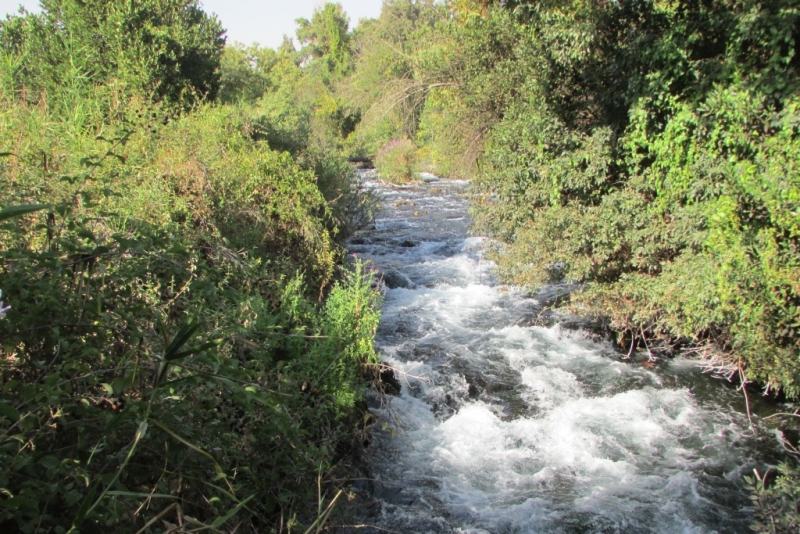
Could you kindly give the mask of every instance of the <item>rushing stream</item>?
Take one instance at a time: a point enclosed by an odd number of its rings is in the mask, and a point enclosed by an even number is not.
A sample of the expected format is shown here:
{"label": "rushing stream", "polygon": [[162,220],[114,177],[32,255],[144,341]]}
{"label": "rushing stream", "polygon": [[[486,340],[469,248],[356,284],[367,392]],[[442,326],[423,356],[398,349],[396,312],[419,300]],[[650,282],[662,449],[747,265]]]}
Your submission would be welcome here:
{"label": "rushing stream", "polygon": [[484,239],[467,235],[466,183],[429,179],[425,183],[403,187],[385,187],[366,179],[381,194],[383,207],[373,229],[352,239],[350,250],[384,272],[386,295],[377,344],[384,361],[395,368],[402,387],[400,395],[373,399],[378,420],[369,449],[371,480],[360,485],[370,504],[362,507],[364,532],[443,532],[664,533],[749,532],[748,500],[742,477],[776,458],[777,439],[766,427],[750,431],[740,392],[703,374],[696,363],[679,357],[651,366],[640,359],[625,360],[611,345],[586,331],[562,326],[536,326],[545,301],[564,288],[546,288],[533,297],[498,283],[492,273],[492,263],[484,258]]}

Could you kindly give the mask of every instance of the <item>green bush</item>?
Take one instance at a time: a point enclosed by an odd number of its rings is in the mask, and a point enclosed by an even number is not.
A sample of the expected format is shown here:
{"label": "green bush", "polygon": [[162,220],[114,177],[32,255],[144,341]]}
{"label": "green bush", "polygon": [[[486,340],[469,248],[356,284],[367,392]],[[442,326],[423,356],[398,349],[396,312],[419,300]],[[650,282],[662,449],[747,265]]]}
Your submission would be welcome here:
{"label": "green bush", "polygon": [[756,515],[756,521],[751,527],[754,532],[761,533],[786,534],[797,532],[800,527],[800,469],[795,465],[787,463],[779,465],[777,471],[778,476],[771,484],[767,483],[767,472],[763,475],[755,471],[753,476],[745,477],[751,490],[751,499],[757,510]]}
{"label": "green bush", "polygon": [[380,177],[393,182],[408,182],[412,180],[417,169],[417,147],[413,142],[407,139],[394,139],[382,148],[375,157],[375,165]]}
{"label": "green bush", "polygon": [[[334,241],[339,222],[319,186],[350,191],[350,173],[337,160],[319,161],[320,177],[286,153],[275,152],[254,134],[248,108],[199,106],[188,115],[164,122],[162,109],[134,97],[117,105],[84,100],[86,113],[64,119],[61,107],[26,103],[7,93],[0,95],[0,195],[4,207],[38,204],[45,207],[9,219],[0,211],[0,287],[9,306],[0,322],[0,488],[0,527],[10,531],[136,532],[150,521],[192,519],[211,527],[264,531],[314,519],[317,477],[325,478],[365,424],[358,404],[369,369],[377,360],[371,344],[378,315],[377,295],[370,287],[373,276],[358,265],[342,269],[343,252]],[[116,108],[113,121],[90,111]]]}
{"label": "green bush", "polygon": [[56,97],[64,88],[78,89],[88,98],[100,85],[112,86],[127,96],[137,95],[168,104],[174,109],[187,110],[200,101],[214,99],[219,89],[219,67],[224,45],[223,28],[217,19],[205,13],[196,0],[144,0],[131,4],[116,2],[94,2],[88,7],[84,2],[72,0],[42,0],[42,13],[10,17],[0,23],[0,46],[4,53],[24,59],[13,73],[19,98],[34,102],[44,92],[49,93],[51,106],[79,106],[88,102],[66,102]]}

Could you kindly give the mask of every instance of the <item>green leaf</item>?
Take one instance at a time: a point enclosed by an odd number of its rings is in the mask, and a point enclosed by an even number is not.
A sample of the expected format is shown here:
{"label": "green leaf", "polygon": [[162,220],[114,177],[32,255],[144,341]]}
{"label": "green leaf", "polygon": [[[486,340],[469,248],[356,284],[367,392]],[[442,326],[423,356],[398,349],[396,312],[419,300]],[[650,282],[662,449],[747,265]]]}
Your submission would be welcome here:
{"label": "green leaf", "polygon": [[256,494],[253,494],[237,504],[236,506],[223,516],[221,516],[215,519],[212,524],[212,528],[217,528],[221,526],[230,519],[238,513],[250,500],[254,498]]}
{"label": "green leaf", "polygon": [[178,441],[194,451],[208,459],[213,463],[216,474],[218,478],[227,479],[227,477],[218,462],[208,453],[199,447],[190,442],[186,439],[182,437],[162,423],[156,420],[150,420],[153,424],[174,438]]}
{"label": "green leaf", "polygon": [[186,354],[178,352],[183,345],[188,342],[201,325],[199,322],[191,322],[186,324],[181,328],[165,351],[164,358],[165,361],[172,361],[181,357]]}
{"label": "green leaf", "polygon": [[40,204],[28,204],[30,205],[7,206],[0,211],[0,221],[2,221],[47,208],[50,205]]}
{"label": "green leaf", "polygon": [[134,444],[141,440],[145,436],[147,431],[148,425],[147,421],[141,421],[134,438]]}
{"label": "green leaf", "polygon": [[10,405],[4,402],[0,402],[0,414],[6,417],[13,422],[17,422],[20,418],[19,412]]}
{"label": "green leaf", "polygon": [[155,493],[139,492],[123,491],[119,491],[113,490],[111,491],[107,491],[105,495],[126,497],[141,498],[158,498],[175,499],[180,498],[174,495]]}
{"label": "green leaf", "polygon": [[190,355],[199,353],[209,349],[216,346],[220,343],[220,340],[215,340],[203,344],[197,347],[184,351],[174,354],[167,361],[173,361]]}
{"label": "green leaf", "polygon": [[77,531],[77,527],[82,523],[94,500],[94,498],[101,485],[101,480],[98,476],[94,481],[90,487],[77,514],[76,515],[71,528],[69,532],[73,533]]}

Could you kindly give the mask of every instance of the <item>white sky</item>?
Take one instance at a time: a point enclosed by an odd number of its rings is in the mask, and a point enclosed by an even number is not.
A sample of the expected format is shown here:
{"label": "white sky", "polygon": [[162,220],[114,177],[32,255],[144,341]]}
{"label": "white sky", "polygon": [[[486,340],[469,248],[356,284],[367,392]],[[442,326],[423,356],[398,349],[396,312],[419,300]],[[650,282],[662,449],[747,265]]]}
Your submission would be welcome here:
{"label": "white sky", "polygon": [[[237,41],[247,44],[257,42],[264,46],[275,48],[280,45],[284,34],[294,37],[296,28],[295,19],[301,17],[310,19],[315,8],[324,4],[325,0],[201,0],[204,10],[208,12],[216,13],[226,29],[229,43]],[[376,18],[380,13],[383,0],[338,0],[350,19],[350,28],[354,27],[361,18]],[[30,11],[38,11],[38,0],[0,0],[0,18],[5,18],[5,14],[16,13],[19,4],[23,5]]]}

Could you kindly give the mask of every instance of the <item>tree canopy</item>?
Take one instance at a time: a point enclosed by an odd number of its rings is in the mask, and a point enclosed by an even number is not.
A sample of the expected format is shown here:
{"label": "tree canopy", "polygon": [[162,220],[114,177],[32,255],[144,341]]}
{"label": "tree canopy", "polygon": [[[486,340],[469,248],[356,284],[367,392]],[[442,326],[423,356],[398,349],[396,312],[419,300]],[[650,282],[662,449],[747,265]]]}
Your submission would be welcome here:
{"label": "tree canopy", "polygon": [[141,0],[133,2],[119,2],[67,0],[42,0],[42,13],[10,17],[0,25],[0,43],[5,53],[24,58],[14,74],[17,89],[35,98],[42,90],[57,91],[59,87],[81,84],[86,87],[107,84],[122,84],[131,93],[148,94],[153,101],[163,101],[185,109],[201,100],[214,100],[219,89],[219,66],[225,41],[221,22],[203,12],[196,0]]}

